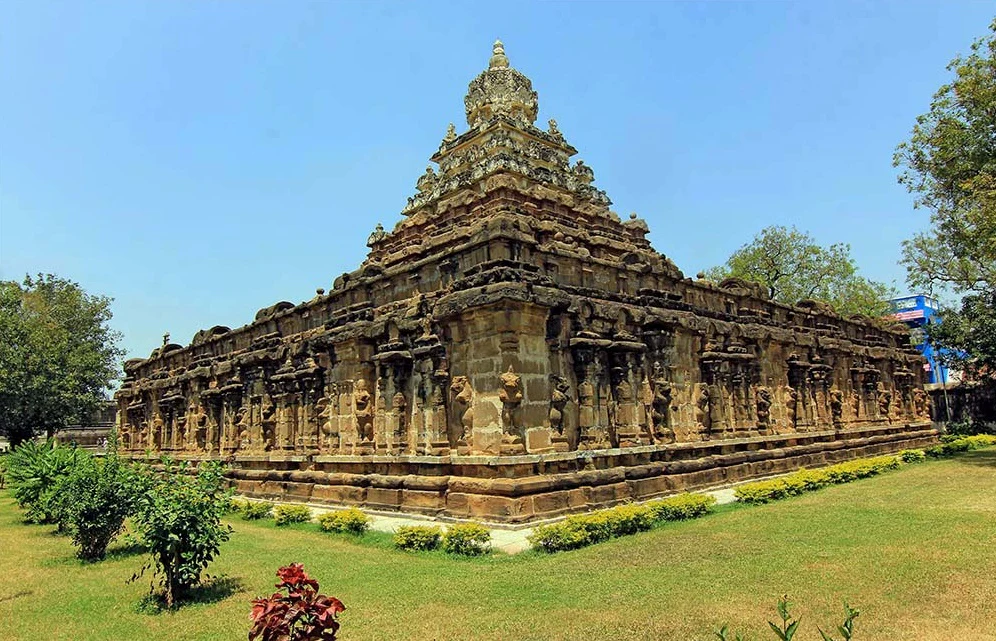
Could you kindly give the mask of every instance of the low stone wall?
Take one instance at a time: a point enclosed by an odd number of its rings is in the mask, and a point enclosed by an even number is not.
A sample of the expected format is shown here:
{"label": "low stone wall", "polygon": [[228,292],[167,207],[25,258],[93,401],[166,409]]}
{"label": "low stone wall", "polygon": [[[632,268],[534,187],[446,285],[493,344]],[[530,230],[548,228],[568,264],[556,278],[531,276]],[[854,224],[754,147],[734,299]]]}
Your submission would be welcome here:
{"label": "low stone wall", "polygon": [[727,484],[807,467],[817,467],[858,458],[929,446],[937,442],[938,432],[927,423],[911,425],[889,425],[838,432],[830,431],[684,444],[504,457],[455,456],[451,457],[411,456],[271,456],[237,457],[226,474],[240,494],[250,497],[331,505],[351,505],[374,510],[413,513],[443,518],[472,519],[494,523],[517,524],[700,488]]}

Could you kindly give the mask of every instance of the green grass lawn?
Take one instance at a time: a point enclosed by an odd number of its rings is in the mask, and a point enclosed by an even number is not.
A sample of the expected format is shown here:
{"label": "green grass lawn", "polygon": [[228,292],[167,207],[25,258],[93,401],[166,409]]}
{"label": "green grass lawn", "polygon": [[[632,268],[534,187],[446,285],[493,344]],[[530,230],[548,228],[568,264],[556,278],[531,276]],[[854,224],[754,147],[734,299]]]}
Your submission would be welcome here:
{"label": "green grass lawn", "polygon": [[777,596],[787,593],[803,623],[796,641],[818,640],[816,624],[833,627],[839,620],[844,599],[860,609],[856,640],[996,640],[996,449],[910,466],[881,476],[758,507],[728,507],[697,521],[676,524],[573,552],[550,555],[535,553],[474,559],[453,558],[439,553],[404,553],[391,549],[388,535],[369,534],[362,540],[318,532],[316,526],[276,527],[268,523],[232,521],[236,531],[209,572],[223,578],[222,588],[173,613],[141,614],[135,606],[148,590],[148,578],[125,584],[146,557],[119,545],[105,562],[87,566],[75,560],[70,542],[47,527],[26,525],[8,493],[0,493],[0,640],[246,639],[250,598],[272,592],[277,566],[301,561],[327,592],[345,602],[341,640],[465,639],[603,639],[706,640],[722,622],[762,640],[770,638],[765,619],[774,619]]}

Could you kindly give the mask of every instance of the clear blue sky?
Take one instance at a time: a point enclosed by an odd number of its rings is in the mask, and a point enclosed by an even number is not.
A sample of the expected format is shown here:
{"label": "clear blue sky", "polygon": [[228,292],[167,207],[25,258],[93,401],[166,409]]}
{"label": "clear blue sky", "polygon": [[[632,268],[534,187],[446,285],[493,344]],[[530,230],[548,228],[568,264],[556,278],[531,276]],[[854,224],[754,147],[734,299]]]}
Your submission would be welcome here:
{"label": "clear blue sky", "polygon": [[671,257],[688,276],[720,262],[767,224],[795,224],[824,243],[848,242],[865,275],[904,286],[898,244],[928,222],[895,179],[890,156],[948,75],[946,63],[986,31],[995,7],[985,2],[553,3],[117,2],[0,1],[0,279],[21,279],[25,273],[53,272],[114,298],[114,323],[130,356],[147,356],[166,331],[185,344],[199,328],[249,323],[258,309],[280,300],[300,302],[362,262],[366,237],[379,221],[390,229],[451,121],[466,129],[462,102],[468,82],[487,65],[492,40],[502,37],[512,64],[532,79],[540,98],[540,123],[554,117],[624,217],[633,210],[648,220],[655,248]]}

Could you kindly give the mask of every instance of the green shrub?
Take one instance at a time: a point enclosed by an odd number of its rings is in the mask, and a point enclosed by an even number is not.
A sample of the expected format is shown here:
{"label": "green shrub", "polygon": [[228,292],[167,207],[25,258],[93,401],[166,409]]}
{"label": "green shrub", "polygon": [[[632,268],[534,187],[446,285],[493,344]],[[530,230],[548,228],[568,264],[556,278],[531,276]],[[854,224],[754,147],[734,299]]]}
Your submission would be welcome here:
{"label": "green shrub", "polygon": [[303,505],[277,505],[273,510],[275,525],[281,526],[293,523],[299,523],[311,521],[312,516],[311,509]]}
{"label": "green shrub", "polygon": [[490,533],[488,529],[477,523],[464,523],[449,526],[442,536],[442,549],[449,553],[471,556],[475,556],[487,553],[490,549]]}
{"label": "green shrub", "polygon": [[644,505],[653,511],[654,522],[676,521],[697,518],[708,513],[710,507],[716,503],[716,498],[710,495],[686,493],[664,499],[652,501]]}
{"label": "green shrub", "polygon": [[533,546],[548,552],[576,549],[613,538],[651,529],[658,523],[696,518],[707,513],[715,498],[707,495],[684,494],[666,499],[653,501],[641,505],[629,504],[585,514],[571,516],[557,523],[537,527],[529,539]]}
{"label": "green shrub", "polygon": [[737,501],[748,504],[760,504],[801,494],[834,484],[839,484],[876,475],[888,470],[896,469],[901,465],[902,457],[890,455],[861,460],[851,461],[816,470],[801,470],[779,478],[740,485],[734,490]]}
{"label": "green shrub", "polygon": [[63,515],[71,533],[78,557],[89,562],[104,559],[108,545],[123,529],[125,519],[133,512],[136,500],[141,488],[136,476],[112,453],[103,460],[88,458],[80,460],[64,483],[60,484],[60,491],[64,493],[65,505]]}
{"label": "green shrub", "polygon": [[357,535],[361,535],[369,529],[371,518],[360,510],[355,508],[349,508],[326,513],[318,517],[318,521],[322,530],[327,532],[342,533],[348,533]]}
{"label": "green shrub", "polygon": [[439,547],[441,540],[442,529],[438,526],[416,525],[411,525],[409,526],[402,526],[398,528],[394,535],[394,544],[397,548],[405,550],[433,550]]}
{"label": "green shrub", "polygon": [[940,445],[929,448],[925,451],[926,455],[935,458],[996,445],[996,436],[985,434],[960,437],[952,440],[948,439]]}
{"label": "green shrub", "polygon": [[78,462],[91,458],[88,452],[72,447],[61,446],[50,440],[42,443],[26,440],[6,456],[6,481],[10,484],[15,499],[26,514],[26,521],[43,524],[58,523],[61,531],[65,524],[62,514],[66,505],[64,493],[58,487],[70,474]]}
{"label": "green shrub", "polygon": [[265,501],[258,501],[247,500],[240,501],[238,512],[243,520],[257,520],[267,518],[273,513],[274,507],[272,503]]}
{"label": "green shrub", "polygon": [[924,450],[916,449],[918,450],[904,450],[899,453],[899,457],[903,462],[908,464],[922,462],[927,458]]}
{"label": "green shrub", "polygon": [[[201,463],[196,476],[186,473],[186,466],[175,466],[171,461],[165,459],[162,471],[146,470],[142,482],[143,490],[137,498],[136,527],[152,558],[142,570],[153,567],[161,589],[161,596],[167,608],[171,608],[200,582],[201,573],[219,552],[220,544],[229,539],[232,529],[220,522],[230,503],[230,493],[224,489],[225,484],[220,463]],[[133,581],[139,577],[140,573],[132,577]]]}

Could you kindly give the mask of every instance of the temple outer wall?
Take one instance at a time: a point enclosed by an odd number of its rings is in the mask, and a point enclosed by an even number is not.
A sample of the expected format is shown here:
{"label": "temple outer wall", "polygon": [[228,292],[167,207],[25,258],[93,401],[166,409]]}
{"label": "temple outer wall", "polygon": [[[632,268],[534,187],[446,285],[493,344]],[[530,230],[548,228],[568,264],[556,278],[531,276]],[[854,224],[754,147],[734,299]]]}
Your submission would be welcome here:
{"label": "temple outer wall", "polygon": [[844,433],[832,431],[697,443],[537,455],[429,457],[333,456],[243,459],[225,475],[239,494],[254,498],[335,506],[353,506],[376,511],[413,513],[447,520],[470,519],[513,526],[634,501],[646,500],[681,492],[726,485],[804,468],[815,468],[854,459],[931,446],[937,442],[938,432],[926,424],[871,427]]}

